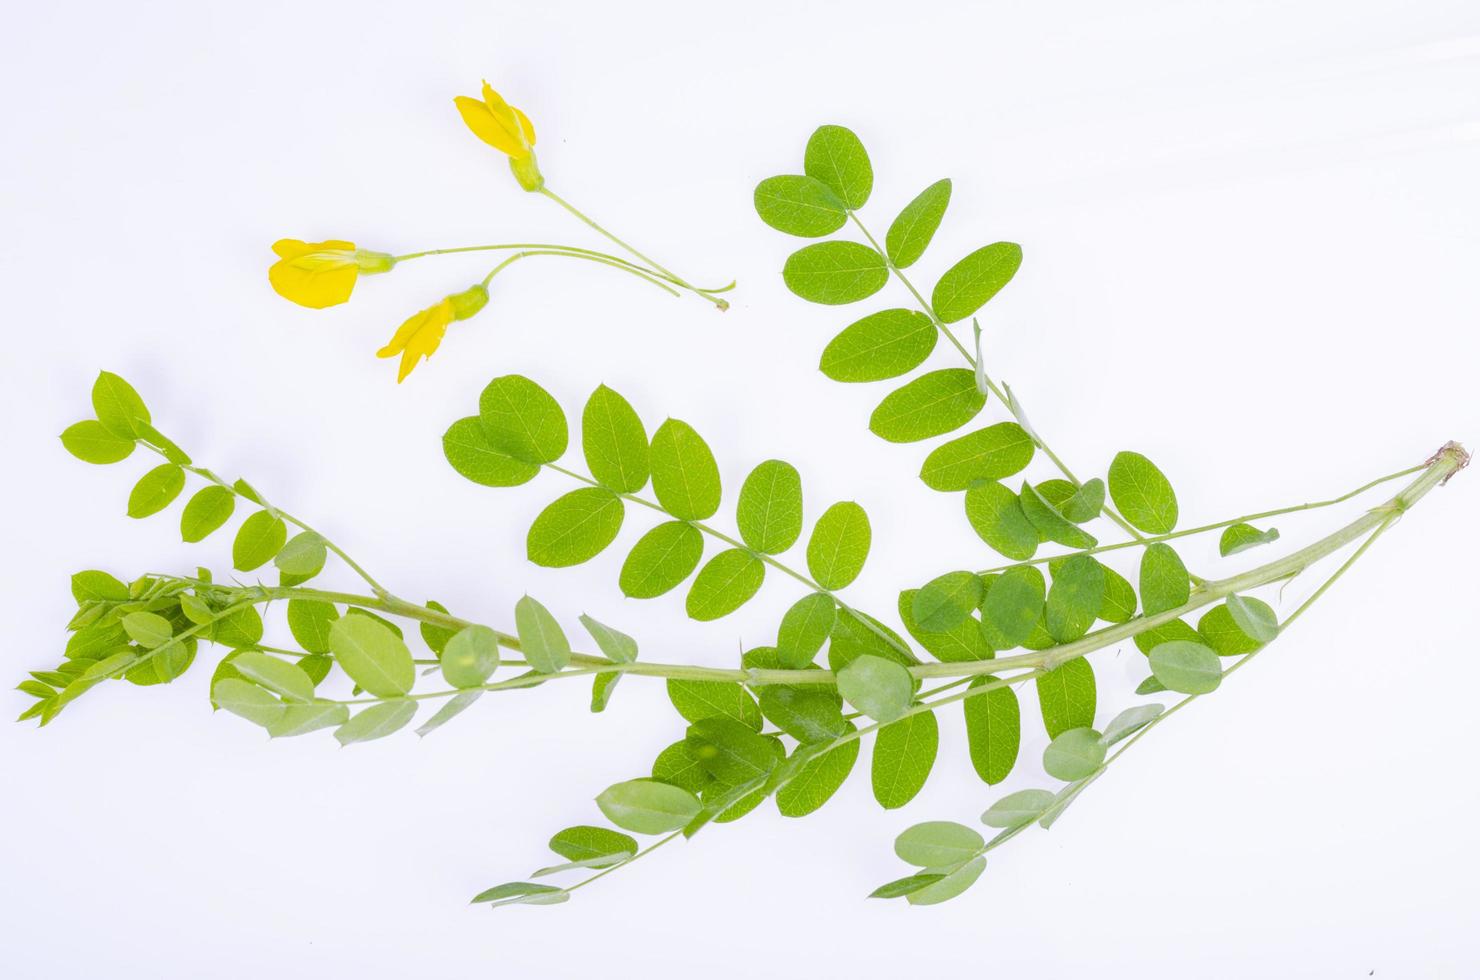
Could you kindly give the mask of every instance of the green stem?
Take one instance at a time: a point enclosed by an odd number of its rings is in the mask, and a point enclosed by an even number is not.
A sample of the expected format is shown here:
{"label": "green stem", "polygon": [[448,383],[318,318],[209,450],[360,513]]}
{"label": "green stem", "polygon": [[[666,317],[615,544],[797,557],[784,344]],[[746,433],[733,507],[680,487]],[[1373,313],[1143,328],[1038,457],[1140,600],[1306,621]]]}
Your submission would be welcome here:
{"label": "green stem", "polygon": [[678,292],[661,279],[630,264],[611,261],[606,257],[576,253],[560,250],[538,249],[527,249],[513,254],[499,263],[481,282],[485,289],[496,275],[515,262],[525,258],[536,256],[558,256],[594,262],[608,266],[633,275],[662,289],[675,297],[679,296]]}

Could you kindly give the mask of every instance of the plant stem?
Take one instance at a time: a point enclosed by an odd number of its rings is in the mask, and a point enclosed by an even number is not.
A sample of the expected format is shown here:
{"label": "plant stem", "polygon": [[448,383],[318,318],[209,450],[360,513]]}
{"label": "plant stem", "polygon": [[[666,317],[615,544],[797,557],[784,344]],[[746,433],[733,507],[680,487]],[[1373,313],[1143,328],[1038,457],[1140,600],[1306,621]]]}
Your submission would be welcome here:
{"label": "plant stem", "polygon": [[680,294],[662,279],[629,263],[619,262],[598,254],[584,254],[562,250],[546,249],[527,249],[514,253],[494,267],[481,282],[485,289],[495,276],[516,261],[533,256],[558,256],[594,262],[608,266],[633,275],[660,288],[676,297]]}

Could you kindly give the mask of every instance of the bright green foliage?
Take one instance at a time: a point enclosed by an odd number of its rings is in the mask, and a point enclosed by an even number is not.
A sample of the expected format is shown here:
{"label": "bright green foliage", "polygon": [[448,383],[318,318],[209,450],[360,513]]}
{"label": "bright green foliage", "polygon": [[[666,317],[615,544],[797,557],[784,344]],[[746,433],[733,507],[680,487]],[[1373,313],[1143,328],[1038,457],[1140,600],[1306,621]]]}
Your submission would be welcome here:
{"label": "bright green foliage", "polygon": [[832,380],[849,383],[878,381],[899,376],[922,364],[936,346],[939,332],[929,317],[918,311],[896,308],[870,314],[848,326],[827,345],[821,357],[820,370]]}
{"label": "bright green foliage", "polygon": [[603,814],[615,824],[625,830],[646,835],[662,834],[682,828],[700,812],[700,800],[691,793],[675,786],[649,779],[635,779],[615,784],[601,793],[596,801]]}
{"label": "bright green foliage", "polygon": [[1203,643],[1184,640],[1174,640],[1159,644],[1151,650],[1149,657],[1153,675],[1167,690],[1196,695],[1209,693],[1218,687],[1222,678],[1222,668],[1216,652]]}
{"label": "bright green foliage", "polygon": [[262,639],[264,627],[260,614],[252,607],[241,609],[230,615],[217,621],[210,637],[217,643],[236,648],[248,646],[258,643]]}
{"label": "bright green foliage", "polygon": [[170,639],[173,631],[170,622],[157,614],[144,611],[137,611],[123,616],[122,626],[132,640],[145,648],[152,649],[161,645]]}
{"label": "bright green foliage", "polygon": [[765,554],[776,554],[786,551],[799,539],[803,524],[801,480],[795,466],[780,460],[768,460],[758,465],[747,477],[742,485],[737,504],[737,523],[742,539],[750,549]]}
{"label": "bright green foliage", "polygon": [[801,669],[811,663],[831,632],[836,616],[835,602],[830,595],[823,593],[811,593],[796,602],[783,617],[778,630],[777,649],[779,666],[789,669]]}
{"label": "bright green foliage", "polygon": [[757,733],[743,723],[728,718],[712,717],[698,720],[689,726],[685,736],[685,746],[690,755],[713,777],[728,785],[737,786],[765,777],[778,762],[772,739]]}
{"label": "bright green foliage", "polygon": [[493,487],[510,487],[526,483],[539,473],[540,464],[518,459],[496,448],[490,439],[483,423],[479,417],[466,417],[453,423],[443,436],[443,449],[445,458],[457,473],[475,483]]}
{"label": "bright green foliage", "polygon": [[1052,574],[1052,584],[1048,593],[1046,605],[1046,624],[1049,635],[1058,643],[1066,643],[1083,636],[1094,622],[1103,603],[1104,589],[1104,568],[1092,556],[1074,555],[1058,563]]}
{"label": "bright green foliage", "polygon": [[757,214],[770,226],[785,233],[808,238],[822,237],[837,231],[847,220],[846,206],[828,186],[813,177],[801,175],[780,175],[761,181],[755,189],[753,199]]}
{"label": "bright green foliage", "polygon": [[756,732],[762,728],[762,715],[755,701],[743,686],[737,683],[713,681],[697,681],[670,679],[667,683],[667,692],[674,707],[685,720],[691,723],[710,717],[728,718],[743,723]]}
{"label": "bright green foliage", "polygon": [[[85,462],[102,465],[118,462],[128,457],[134,450],[136,443],[134,439],[118,436],[111,432],[98,420],[85,420],[73,424],[63,431],[60,438],[65,449],[75,457]],[[935,329],[931,326],[932,335]]]}
{"label": "bright green foliage", "polygon": [[1019,472],[1028,465],[1034,454],[1034,441],[1017,422],[1002,422],[954,439],[938,447],[927,456],[920,473],[922,481],[932,489],[948,492],[966,490],[979,480],[999,480]]}
{"label": "bright green foliage", "polygon": [[823,589],[832,590],[844,588],[858,576],[866,560],[871,544],[871,529],[865,510],[855,502],[847,501],[834,504],[825,511],[815,524],[807,548],[807,565],[812,576]]}
{"label": "bright green foliage", "polygon": [[571,649],[568,639],[553,615],[541,603],[526,594],[515,604],[515,624],[522,651],[526,660],[533,669],[541,673],[553,673],[563,669],[570,661]]}
{"label": "bright green foliage", "polygon": [[267,726],[268,734],[274,738],[299,736],[323,729],[340,726],[349,720],[349,710],[345,704],[321,701],[302,704],[285,704],[281,715]]}
{"label": "bright green foliage", "polygon": [[985,638],[980,622],[974,617],[969,615],[945,630],[933,631],[923,629],[914,618],[914,602],[918,592],[914,590],[903,590],[898,597],[898,612],[908,632],[925,650],[943,662],[964,662],[991,659],[994,651]]}
{"label": "bright green foliage", "polygon": [[819,685],[794,686],[768,685],[760,689],[759,706],[762,714],[782,731],[803,743],[821,742],[836,738],[849,728],[842,714],[840,701],[835,690]]}
{"label": "bright green foliage", "polygon": [[602,827],[580,825],[564,829],[553,836],[548,845],[552,851],[570,861],[589,862],[606,858],[616,860],[633,856],[638,851],[638,842],[630,836]]}
{"label": "bright green foliage", "polygon": [[132,440],[145,437],[147,425],[153,420],[143,400],[127,381],[115,374],[105,371],[100,373],[93,386],[91,395],[94,411],[99,422],[104,429],[118,438]]}
{"label": "bright green foliage", "polygon": [[417,712],[417,703],[409,699],[398,699],[383,702],[364,708],[339,727],[333,735],[342,746],[386,737],[398,731],[411,722]]}
{"label": "bright green foliage", "polygon": [[1107,748],[1128,737],[1153,721],[1163,713],[1164,709],[1161,704],[1147,704],[1127,708],[1112,719],[1101,736],[1101,740]]}
{"label": "bright green foliage", "polygon": [[596,389],[588,400],[582,414],[582,441],[583,453],[592,476],[601,484],[619,493],[636,493],[646,485],[650,473],[648,440],[640,416],[620,394],[602,384]]}
{"label": "bright green foliage", "polygon": [[[1011,687],[1003,686],[970,696],[963,703],[968,744],[973,767],[981,779],[990,785],[1006,780],[1015,764],[1020,746],[1021,730],[1020,708],[1016,693]],[[989,675],[973,679],[971,686],[976,688],[995,683],[996,679]]]}
{"label": "bright green foliage", "polygon": [[950,200],[952,184],[949,178],[932,183],[907,205],[890,225],[885,237],[885,250],[894,266],[903,269],[917,261],[927,248],[939,226]]}
{"label": "bright green foliage", "polygon": [[1041,488],[1035,487],[1025,481],[1022,486],[1019,497],[1023,512],[1037,531],[1042,540],[1055,542],[1077,550],[1094,547],[1097,542],[1095,538],[1064,517],[1052,503],[1046,499]]}
{"label": "bright green foliage", "polygon": [[529,464],[551,463],[559,459],[568,447],[569,433],[564,413],[554,398],[538,384],[520,375],[508,375],[493,379],[480,394],[479,417],[489,444],[496,451]]}
{"label": "bright green foliage", "polygon": [[913,693],[913,681],[907,669],[896,662],[878,656],[862,655],[855,659],[837,673],[837,690],[849,704],[874,720],[887,722],[900,717],[908,707]]}
{"label": "bright green foliage", "polygon": [[1278,623],[1273,610],[1266,604],[1258,600],[1237,595],[1230,595],[1226,600],[1226,607],[1235,624],[1248,636],[1261,644],[1266,644],[1274,640],[1278,634]]}
{"label": "bright green foliage", "polygon": [[410,692],[415,682],[416,672],[412,657],[405,643],[386,626],[369,616],[348,615],[334,620],[329,630],[329,647],[341,667],[352,680],[371,695],[386,698],[399,697]]}
{"label": "bright green foliage", "polygon": [[297,584],[312,578],[321,572],[327,561],[328,551],[325,539],[316,532],[305,530],[288,540],[273,558],[273,562],[285,580],[285,584]]}
{"label": "bright green foliage", "polygon": [[1158,542],[1147,546],[1143,553],[1140,565],[1140,592],[1141,600],[1146,616],[1183,606],[1190,599],[1190,579],[1188,571],[1176,551],[1166,543]]}
{"label": "bright green foliage", "polygon": [[932,769],[938,750],[939,735],[937,721],[933,713],[927,711],[905,717],[884,726],[877,732],[871,768],[872,787],[875,798],[885,809],[895,809],[908,803],[923,787]]}
{"label": "bright green foliage", "polygon": [[238,678],[226,678],[215,683],[212,688],[211,699],[215,705],[265,728],[276,722],[284,713],[286,706],[269,692],[259,686]]}
{"label": "bright green foliage", "polygon": [[951,368],[928,372],[914,379],[885,397],[872,414],[869,423],[870,430],[887,441],[898,443],[918,441],[947,433],[967,423],[981,411],[987,397],[977,390],[974,374],[967,369]]}
{"label": "bright green foliage", "polygon": [[310,599],[290,599],[287,608],[287,621],[295,641],[307,652],[317,654],[330,652],[329,636],[331,626],[338,617],[336,607],[331,603]]}
{"label": "bright green foliage", "polygon": [[798,296],[811,302],[827,305],[841,305],[860,301],[879,291],[887,283],[888,271],[883,258],[874,250],[864,245],[848,241],[828,241],[807,246],[792,254],[783,266],[783,279],[788,288]]}
{"label": "bright green foliage", "polygon": [[689,752],[685,741],[681,740],[666,747],[655,760],[652,767],[652,776],[655,780],[679,787],[697,794],[713,783],[713,779],[693,757]]}
{"label": "bright green foliage", "polygon": [[894,848],[896,855],[906,862],[922,868],[936,868],[959,865],[975,857],[987,842],[973,829],[952,821],[930,821],[911,826],[896,837]]}
{"label": "bright green foliage", "polygon": [[828,187],[847,208],[855,210],[864,206],[870,194],[873,183],[873,171],[867,154],[860,140],[852,131],[838,125],[823,125],[813,132],[807,143],[804,159],[805,173]]}
{"label": "bright green foliage", "polygon": [[477,904],[487,903],[492,907],[510,904],[534,904],[538,905],[555,904],[568,900],[568,893],[562,889],[540,884],[524,882],[514,882],[500,885],[483,891],[472,899],[472,903]]}
{"label": "bright green foliage", "polygon": [[654,492],[663,508],[675,518],[688,521],[704,520],[715,514],[719,507],[722,493],[719,471],[713,455],[707,444],[691,426],[677,419],[668,419],[655,432],[652,442],[650,456]]}
{"label": "bright green foliage", "polygon": [[1174,529],[1178,514],[1177,500],[1169,481],[1151,461],[1139,453],[1123,451],[1116,455],[1109,469],[1109,493],[1116,507],[1127,521],[1141,531],[1153,534],[1168,534]]}
{"label": "bright green foliage", "polygon": [[906,901],[911,905],[933,905],[942,903],[958,896],[974,884],[983,871],[986,863],[985,857],[978,857],[950,872],[940,879],[906,895]]}
{"label": "bright green foliage", "polygon": [[1106,492],[1106,486],[1103,480],[1094,478],[1079,486],[1069,498],[1057,507],[1059,512],[1070,521],[1076,523],[1083,523],[1097,517],[1103,509]]}
{"label": "bright green foliage", "polygon": [[428,721],[417,728],[416,735],[424,737],[456,717],[482,697],[485,692],[476,688],[462,691],[446,700]]}
{"label": "bright green foliage", "polygon": [[965,496],[965,510],[969,522],[980,538],[994,550],[1012,560],[1026,560],[1033,556],[1040,542],[1039,533],[1022,509],[1019,496],[998,482],[982,482],[971,485]]}
{"label": "bright green foliage", "polygon": [[637,661],[638,651],[638,643],[630,636],[610,627],[584,614],[579,617],[580,621],[596,642],[603,655],[615,663],[630,663]]}
{"label": "bright green foliage", "polygon": [[1102,570],[1104,574],[1105,590],[1098,618],[1111,623],[1122,623],[1131,619],[1135,614],[1137,606],[1137,598],[1134,588],[1126,578],[1110,567],[1101,563]]}
{"label": "bright green foliage", "polygon": [[181,492],[185,484],[185,471],[174,463],[165,463],[150,470],[141,478],[132,490],[128,498],[127,513],[130,518],[144,518],[159,512],[168,506]]}
{"label": "bright green foliage", "polygon": [[892,881],[881,886],[870,893],[869,898],[895,898],[908,896],[944,879],[946,875],[939,873],[924,873],[910,876]]}
{"label": "bright green foliage", "polygon": [[1045,610],[1046,585],[1042,572],[1034,566],[1018,566],[1006,570],[991,581],[984,594],[981,605],[983,630],[989,645],[998,650],[1010,649],[1025,643]]}
{"label": "bright green foliage", "polygon": [[931,304],[937,316],[945,323],[953,323],[964,319],[976,312],[1003,288],[1014,276],[1022,262],[1022,248],[1014,243],[999,242],[978,249],[962,259],[943,274],[933,290]]}
{"label": "bright green foliage", "polygon": [[1096,687],[1094,673],[1089,663],[1083,657],[1068,661],[1036,679],[1036,684],[1043,720],[1050,739],[1072,729],[1092,726],[1096,707]]}
{"label": "bright green foliage", "polygon": [[1220,556],[1226,557],[1279,539],[1280,535],[1275,527],[1262,532],[1250,524],[1240,522],[1229,526],[1221,533],[1219,545]]}
{"label": "bright green foliage", "polygon": [[544,567],[568,567],[590,560],[612,543],[619,532],[624,518],[623,500],[604,487],[584,487],[569,492],[553,501],[536,517],[527,534],[527,554],[530,561]]}
{"label": "bright green foliage", "polygon": [[918,628],[927,632],[940,632],[961,625],[981,603],[983,594],[982,580],[975,573],[968,571],[957,571],[944,574],[932,580],[914,594],[911,610],[913,621]]}
{"label": "bright green foliage", "polygon": [[1183,636],[1206,644],[1221,656],[1239,656],[1254,652],[1264,645],[1250,637],[1234,620],[1226,604],[1219,604],[1211,609],[1198,620],[1195,636]]}
{"label": "bright green foliage", "polygon": [[690,618],[701,621],[714,620],[732,613],[754,596],[764,581],[765,565],[747,550],[731,548],[717,554],[706,563],[694,580],[686,599],[686,610]]}
{"label": "bright green foliage", "polygon": [[87,570],[73,574],[70,581],[71,593],[78,604],[96,600],[119,602],[128,600],[130,596],[128,586],[109,573],[98,570]]}
{"label": "bright green foliage", "polygon": [[698,565],[703,553],[703,534],[692,525],[682,521],[669,521],[656,526],[641,537],[629,554],[620,572],[619,585],[624,595],[634,598],[652,598],[666,593],[686,579]]}
{"label": "bright green foliage", "polygon": [[[807,762],[776,794],[778,810],[785,817],[800,817],[814,812],[829,800],[847,779],[856,763],[860,750],[860,742],[855,738]],[[852,723],[845,723],[850,732],[853,728]]]}
{"label": "bright green foliage", "polygon": [[245,649],[232,658],[231,665],[237,674],[255,683],[286,701],[307,702],[314,699],[314,681],[300,666],[259,651]]}
{"label": "bright green foliage", "polygon": [[285,522],[274,513],[264,510],[253,513],[241,524],[233,543],[233,566],[239,571],[251,571],[273,559],[286,543],[287,531]]}
{"label": "bright green foliage", "polygon": [[1055,778],[1070,782],[1088,777],[1098,769],[1106,756],[1106,746],[1101,740],[1100,733],[1089,727],[1080,727],[1063,732],[1056,736],[1044,750],[1043,765],[1046,772]]}
{"label": "bright green foliage", "polygon": [[500,658],[497,635],[491,628],[472,624],[452,636],[448,641],[439,658],[442,675],[449,685],[456,688],[475,688],[484,684],[497,668]]}
{"label": "bright green foliage", "polygon": [[1039,789],[1025,789],[1007,795],[994,803],[981,817],[983,823],[991,827],[1007,829],[1024,825],[1038,819],[1054,802],[1055,794],[1047,790]]}

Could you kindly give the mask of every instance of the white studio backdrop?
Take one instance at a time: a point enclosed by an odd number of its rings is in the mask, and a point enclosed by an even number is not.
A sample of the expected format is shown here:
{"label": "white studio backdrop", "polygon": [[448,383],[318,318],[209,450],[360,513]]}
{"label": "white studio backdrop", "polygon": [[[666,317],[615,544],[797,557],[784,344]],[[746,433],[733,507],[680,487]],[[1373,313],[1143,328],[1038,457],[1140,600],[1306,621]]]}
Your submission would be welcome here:
{"label": "white studio backdrop", "polygon": [[[956,196],[919,279],[991,240],[1022,242],[1024,269],[984,313],[988,355],[1065,458],[1087,473],[1132,447],[1162,464],[1191,523],[1330,495],[1421,460],[1448,438],[1480,442],[1474,370],[1480,347],[1480,9],[1470,2],[772,3],[93,3],[10,6],[0,47],[5,153],[0,156],[0,279],[7,308],[1,541],[6,677],[48,664],[61,650],[71,571],[226,568],[225,541],[180,545],[171,517],[129,522],[123,504],[139,463],[90,468],[64,455],[55,434],[85,413],[93,374],[107,367],[136,383],[165,429],[208,466],[253,483],[333,536],[397,590],[500,624],[527,590],[572,624],[582,610],[638,636],[646,658],[729,664],[742,645],[767,643],[794,590],[777,578],[749,608],[715,625],[686,621],[680,592],[646,604],[620,598],[618,557],[647,524],[632,514],[615,550],[577,570],[543,571],[522,559],[528,521],[565,486],[549,475],[520,490],[480,490],[448,470],[438,437],[495,374],[524,372],[576,408],[601,381],[623,391],[651,423],[683,416],[715,447],[729,493],[765,457],[798,463],[812,516],[829,500],[858,499],[873,517],[875,546],[854,601],[890,611],[897,589],[990,560],[958,510],[915,478],[924,448],[886,445],[866,432],[867,413],[888,386],[836,386],[815,370],[821,346],[859,311],[808,306],[780,283],[789,241],[754,218],[750,191],[761,177],[797,169],[806,135],[823,121],[850,125],[873,154],[875,228],[931,180],[953,176]],[[899,829],[926,818],[971,821],[995,796],[971,772],[958,719],[946,719],[935,777],[908,808],[886,814],[871,801],[863,765],[832,803],[801,822],[765,810],[604,880],[557,909],[470,909],[471,893],[541,865],[550,832],[598,817],[591,797],[610,782],[640,774],[678,729],[659,684],[629,678],[605,715],[588,714],[585,687],[492,697],[425,742],[409,734],[341,751],[327,734],[279,742],[208,707],[204,666],[167,688],[100,688],[46,729],[2,725],[0,975],[23,977],[755,976],[1474,977],[1480,896],[1474,734],[1477,473],[1427,498],[1270,653],[1137,747],[1054,828],[1003,848],[967,896],[929,910],[861,898],[902,871],[889,846]],[[342,238],[393,251],[501,240],[596,242],[552,206],[515,188],[501,159],[466,133],[450,102],[486,77],[537,120],[543,169],[556,188],[694,281],[740,280],[726,315],[595,267],[526,262],[498,280],[491,305],[400,387],[373,353],[405,315],[486,272],[482,259],[433,259],[361,283],[351,304],[318,314],[282,302],[264,278],[274,238]],[[1103,723],[1145,669],[1130,645],[1097,656]],[[1315,538],[1351,511],[1279,522],[1287,546]],[[1031,779],[1042,734],[1028,735],[1014,789]],[[1210,542],[1187,550],[1195,566],[1216,561]],[[1315,585],[1292,585],[1286,612]]]}

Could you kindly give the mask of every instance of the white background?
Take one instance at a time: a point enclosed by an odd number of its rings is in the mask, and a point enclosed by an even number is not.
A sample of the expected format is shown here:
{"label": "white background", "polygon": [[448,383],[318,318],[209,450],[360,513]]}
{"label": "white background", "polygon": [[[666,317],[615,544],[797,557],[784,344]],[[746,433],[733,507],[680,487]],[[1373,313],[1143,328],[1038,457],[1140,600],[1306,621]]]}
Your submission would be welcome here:
{"label": "white background", "polygon": [[[774,576],[755,603],[718,625],[686,622],[680,592],[649,603],[623,600],[614,584],[622,552],[650,522],[634,512],[612,552],[575,571],[538,570],[522,559],[527,522],[565,486],[553,474],[515,491],[466,484],[442,462],[438,436],[497,373],[531,374],[574,410],[599,381],[623,391],[653,425],[670,413],[693,422],[714,446],[731,492],[754,462],[776,455],[800,464],[812,516],[833,499],[858,499],[872,515],[876,546],[853,602],[890,612],[896,592],[950,568],[991,563],[951,497],[931,493],[914,476],[926,447],[885,445],[866,432],[867,413],[888,386],[836,386],[814,370],[826,338],[864,311],[907,302],[897,286],[853,309],[814,308],[787,294],[777,273],[793,241],[759,223],[749,201],[757,179],[798,169],[805,137],[821,121],[855,127],[879,175],[866,217],[880,232],[903,202],[941,175],[956,178],[950,214],[916,276],[926,283],[967,250],[1003,238],[1024,244],[1025,267],[985,314],[990,362],[1023,395],[1035,423],[1083,475],[1133,446],[1170,472],[1189,524],[1329,495],[1422,460],[1447,438],[1480,441],[1474,382],[1480,251],[1480,10],[1471,2],[790,3],[45,3],[10,7],[0,43],[5,369],[0,587],[9,678],[59,657],[72,570],[227,569],[229,537],[179,545],[175,515],[129,522],[123,502],[144,461],[97,469],[66,457],[55,434],[87,411],[87,389],[100,366],[125,374],[196,461],[251,481],[338,540],[397,590],[500,625],[526,589],[571,623],[583,609],[638,636],[646,658],[730,664],[740,644],[766,643],[796,590]],[[1465,474],[1409,515],[1277,648],[1129,753],[1054,830],[1014,841],[967,896],[932,910],[861,898],[903,872],[889,841],[919,819],[973,819],[995,796],[971,774],[958,717],[947,711],[935,778],[905,810],[885,814],[871,801],[864,765],[834,801],[803,822],[764,811],[617,873],[560,908],[470,909],[468,895],[546,864],[549,833],[596,817],[595,792],[644,768],[681,730],[657,683],[628,679],[605,715],[587,714],[585,685],[491,698],[424,743],[411,735],[341,751],[327,733],[277,743],[208,707],[204,663],[170,688],[103,687],[44,730],[2,726],[0,972],[19,977],[881,976],[935,970],[946,976],[1473,977],[1480,896],[1474,771],[1476,474]],[[351,304],[320,313],[283,303],[265,283],[273,239],[342,237],[390,252],[521,238],[600,245],[548,202],[518,191],[500,159],[465,132],[450,103],[486,76],[536,120],[550,184],[694,280],[740,280],[728,315],[598,268],[531,260],[498,280],[493,302],[401,387],[373,353],[406,315],[485,273],[483,258],[427,260],[361,283]],[[1130,646],[1096,656],[1105,722],[1146,668]],[[1327,511],[1279,525],[1294,546],[1356,513]],[[1185,549],[1195,569],[1218,574],[1262,561],[1257,553],[1219,564],[1210,542]],[[1013,788],[1033,784],[1043,736],[1031,725]],[[1290,587],[1286,613],[1317,583],[1314,576]]]}

